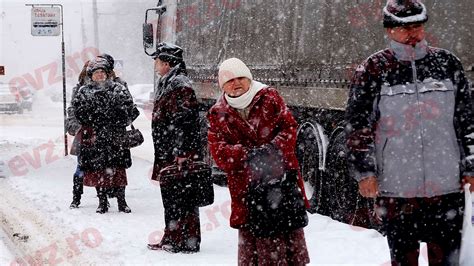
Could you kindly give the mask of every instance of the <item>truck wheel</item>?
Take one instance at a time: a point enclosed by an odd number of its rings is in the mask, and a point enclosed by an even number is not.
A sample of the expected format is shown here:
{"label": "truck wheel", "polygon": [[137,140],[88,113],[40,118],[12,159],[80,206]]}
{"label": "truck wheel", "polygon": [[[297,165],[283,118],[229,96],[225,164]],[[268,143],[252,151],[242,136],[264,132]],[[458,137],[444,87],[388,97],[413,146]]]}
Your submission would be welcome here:
{"label": "truck wheel", "polygon": [[329,187],[331,191],[331,217],[336,220],[352,225],[371,229],[375,229],[382,233],[380,223],[374,211],[374,200],[365,198],[359,194],[357,181],[351,177],[347,168],[345,141],[345,135],[343,130],[339,130],[331,142],[328,152],[328,175],[332,181]]}
{"label": "truck wheel", "polygon": [[310,203],[310,207],[309,212],[313,213],[317,212],[321,214],[328,215],[328,209],[327,198],[323,188],[322,171],[320,171],[319,167],[322,148],[320,138],[317,129],[313,123],[308,122],[302,124],[298,130],[296,151],[301,173],[305,183],[305,191]]}
{"label": "truck wheel", "polygon": [[356,210],[358,203],[363,200],[358,191],[358,185],[355,179],[349,176],[346,160],[345,139],[344,131],[342,130],[335,133],[328,150],[327,175],[331,182],[328,182],[331,198],[331,217],[336,220],[351,224],[354,220],[357,214]]}

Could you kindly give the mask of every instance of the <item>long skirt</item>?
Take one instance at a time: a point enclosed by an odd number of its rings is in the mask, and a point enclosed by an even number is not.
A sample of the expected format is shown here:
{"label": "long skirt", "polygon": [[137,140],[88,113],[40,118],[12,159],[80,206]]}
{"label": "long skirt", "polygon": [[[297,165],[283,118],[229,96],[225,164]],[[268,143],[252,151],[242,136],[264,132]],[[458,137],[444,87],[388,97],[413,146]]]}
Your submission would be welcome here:
{"label": "long skirt", "polygon": [[97,187],[123,187],[127,186],[127,177],[125,168],[119,168],[113,169],[109,168],[109,169],[98,171],[85,171],[84,176],[84,186]]}
{"label": "long skirt", "polygon": [[248,229],[239,229],[238,258],[238,265],[304,265],[310,262],[309,254],[308,253],[303,228],[301,228],[288,233],[283,233],[275,236],[263,238],[255,237]]}

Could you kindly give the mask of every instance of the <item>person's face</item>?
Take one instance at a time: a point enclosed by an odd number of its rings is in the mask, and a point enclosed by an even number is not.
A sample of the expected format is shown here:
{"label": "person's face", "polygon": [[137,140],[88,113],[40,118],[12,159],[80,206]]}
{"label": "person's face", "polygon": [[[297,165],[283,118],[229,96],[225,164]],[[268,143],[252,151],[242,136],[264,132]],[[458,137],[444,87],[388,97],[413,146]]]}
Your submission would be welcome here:
{"label": "person's face", "polygon": [[228,81],[223,85],[223,89],[226,94],[231,97],[238,97],[242,95],[247,92],[250,88],[251,80],[245,77],[238,77],[240,78],[235,78]]}
{"label": "person's face", "polygon": [[386,29],[388,37],[391,39],[397,42],[409,45],[415,46],[418,42],[422,41],[425,37],[424,25],[422,24],[411,24],[413,25],[409,25],[401,27],[388,28]]}
{"label": "person's face", "polygon": [[156,58],[155,61],[155,70],[159,75],[163,76],[167,74],[170,70],[171,68],[168,62],[165,62],[161,60],[158,58]]}
{"label": "person's face", "polygon": [[92,74],[92,80],[96,82],[102,82],[106,81],[107,77],[107,73],[102,69],[96,69]]}

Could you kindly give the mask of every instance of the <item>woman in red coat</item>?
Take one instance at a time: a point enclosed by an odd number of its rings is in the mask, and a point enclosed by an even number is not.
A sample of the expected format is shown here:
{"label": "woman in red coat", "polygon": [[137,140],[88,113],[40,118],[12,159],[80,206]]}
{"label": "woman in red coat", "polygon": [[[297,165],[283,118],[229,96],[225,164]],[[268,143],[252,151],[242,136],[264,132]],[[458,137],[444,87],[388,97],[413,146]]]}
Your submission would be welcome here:
{"label": "woman in red coat", "polygon": [[[210,151],[217,165],[226,172],[231,196],[231,211],[230,226],[239,230],[239,265],[255,265],[282,264],[303,265],[310,262],[306,246],[303,228],[298,228],[287,231],[282,230],[268,237],[261,237],[251,229],[250,214],[257,206],[250,204],[252,182],[256,179],[255,171],[252,167],[252,160],[262,153],[273,154],[276,158],[281,157],[283,171],[287,173],[295,172],[295,186],[301,199],[302,205],[309,206],[304,191],[303,182],[299,174],[297,158],[295,152],[297,123],[281,97],[275,89],[253,80],[249,69],[240,59],[232,58],[223,62],[219,68],[219,85],[224,92],[208,113],[208,117],[210,125],[208,136]],[[267,169],[271,176],[279,176],[278,169]]]}

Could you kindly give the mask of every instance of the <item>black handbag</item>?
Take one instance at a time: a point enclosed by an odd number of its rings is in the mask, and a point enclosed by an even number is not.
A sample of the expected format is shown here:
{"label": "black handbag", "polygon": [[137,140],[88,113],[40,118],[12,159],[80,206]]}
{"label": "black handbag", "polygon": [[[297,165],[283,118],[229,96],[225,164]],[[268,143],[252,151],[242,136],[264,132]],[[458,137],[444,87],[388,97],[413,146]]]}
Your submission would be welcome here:
{"label": "black handbag", "polygon": [[250,183],[247,198],[248,220],[248,228],[256,237],[270,237],[282,233],[286,233],[304,227],[308,224],[308,218],[304,201],[304,197],[297,184],[298,174],[297,170],[292,170],[284,171],[283,158],[276,149],[271,147],[266,149],[260,149],[256,155],[250,157],[249,164],[252,174],[252,179]]}
{"label": "black handbag", "polygon": [[124,147],[129,148],[133,148],[139,146],[144,142],[144,138],[141,132],[133,126],[133,123],[131,126],[131,130],[127,130],[125,135],[124,142]]}
{"label": "black handbag", "polygon": [[187,160],[182,165],[175,164],[162,168],[159,173],[159,179],[162,193],[166,198],[166,195],[175,198],[176,202],[182,206],[194,206],[203,207],[212,204],[214,201],[214,194],[212,178],[212,170],[209,165],[201,161],[195,161]]}
{"label": "black handbag", "polygon": [[308,223],[308,218],[304,201],[303,196],[297,184],[297,171],[289,171],[281,178],[277,178],[268,183],[251,184],[248,195],[249,213],[249,220],[248,225],[251,232],[258,237],[269,237],[277,234],[290,232],[297,229],[305,227]]}

